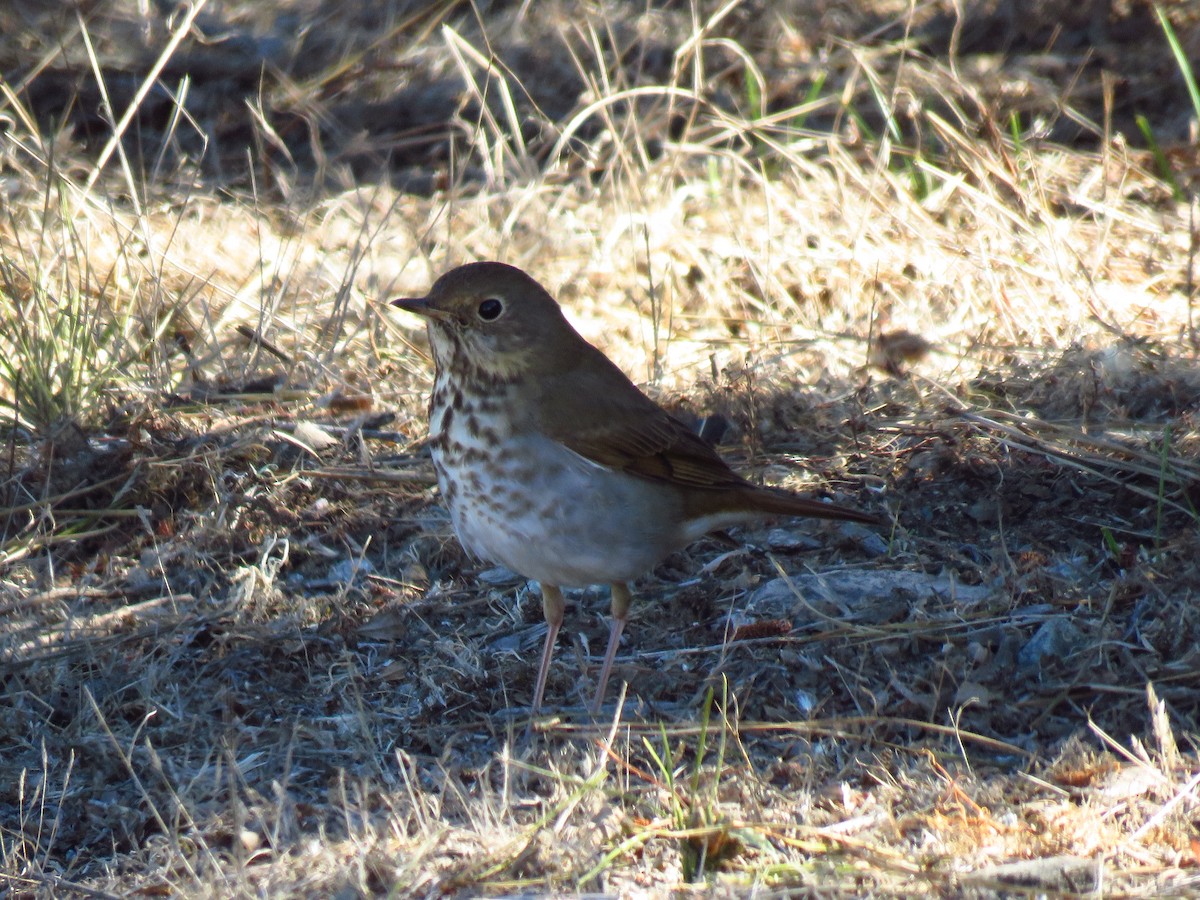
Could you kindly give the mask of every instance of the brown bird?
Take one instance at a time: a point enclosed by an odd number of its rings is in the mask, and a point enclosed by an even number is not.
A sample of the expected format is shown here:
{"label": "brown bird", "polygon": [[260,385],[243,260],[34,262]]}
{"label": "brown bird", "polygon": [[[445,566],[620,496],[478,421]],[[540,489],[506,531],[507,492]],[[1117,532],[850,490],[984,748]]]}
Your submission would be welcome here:
{"label": "brown bird", "polygon": [[520,269],[493,261],[455,267],[436,281],[426,297],[395,299],[391,304],[426,319],[436,374],[429,406],[430,445],[440,488],[461,543],[472,555],[497,563],[540,583],[547,631],[531,709],[540,710],[555,641],[565,615],[561,586],[611,585],[611,626],[593,708],[599,710],[632,599],[628,583],[709,531],[768,516],[806,516],[876,524],[876,516],[753,484],[734,473],[705,441],[643,394],[620,369],[574,330],[549,292]]}

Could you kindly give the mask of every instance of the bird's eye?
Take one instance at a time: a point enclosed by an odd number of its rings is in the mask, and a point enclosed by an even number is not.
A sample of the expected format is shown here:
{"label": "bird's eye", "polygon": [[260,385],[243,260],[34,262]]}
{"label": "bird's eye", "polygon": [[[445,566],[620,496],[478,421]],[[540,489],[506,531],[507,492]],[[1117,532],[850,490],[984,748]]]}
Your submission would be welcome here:
{"label": "bird's eye", "polygon": [[485,321],[492,321],[498,318],[504,312],[504,306],[501,300],[494,298],[487,298],[482,301],[479,306],[477,312],[479,318]]}

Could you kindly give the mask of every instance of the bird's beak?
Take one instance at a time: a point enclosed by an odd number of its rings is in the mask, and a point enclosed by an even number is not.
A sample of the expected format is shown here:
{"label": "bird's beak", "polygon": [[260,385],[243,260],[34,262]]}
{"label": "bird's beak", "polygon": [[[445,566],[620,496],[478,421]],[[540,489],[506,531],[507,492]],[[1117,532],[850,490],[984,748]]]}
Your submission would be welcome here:
{"label": "bird's beak", "polygon": [[390,301],[390,305],[425,318],[443,318],[442,312],[431,306],[429,296],[420,298],[398,298]]}

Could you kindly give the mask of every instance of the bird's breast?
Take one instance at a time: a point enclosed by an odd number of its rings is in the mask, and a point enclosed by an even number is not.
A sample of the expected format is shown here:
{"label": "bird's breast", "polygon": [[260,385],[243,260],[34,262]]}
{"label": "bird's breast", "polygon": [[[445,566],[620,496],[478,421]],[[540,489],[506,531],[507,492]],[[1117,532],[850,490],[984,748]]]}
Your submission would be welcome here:
{"label": "bird's breast", "polygon": [[582,585],[629,580],[651,569],[664,555],[680,547],[680,502],[673,492],[585,458],[526,424],[519,385],[500,386],[489,392],[474,391],[439,375],[430,402],[431,449],[440,487],[458,537],[470,554],[502,564],[528,578],[560,585]]}
{"label": "bird's breast", "polygon": [[514,437],[516,399],[510,386],[467,386],[439,372],[432,392],[429,410],[430,438],[436,464],[456,467],[474,464],[503,455]]}

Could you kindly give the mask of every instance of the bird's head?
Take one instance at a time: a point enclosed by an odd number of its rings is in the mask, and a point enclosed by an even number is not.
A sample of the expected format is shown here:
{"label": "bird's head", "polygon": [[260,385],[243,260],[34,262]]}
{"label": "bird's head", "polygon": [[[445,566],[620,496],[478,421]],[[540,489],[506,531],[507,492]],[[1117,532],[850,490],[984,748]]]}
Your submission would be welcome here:
{"label": "bird's head", "polygon": [[539,283],[516,267],[496,262],[478,262],[457,267],[438,278],[425,297],[393,299],[391,305],[426,318],[436,367],[440,370],[452,366],[474,371],[507,382],[525,374],[551,371],[569,358],[582,340],[564,317],[558,304]]}

